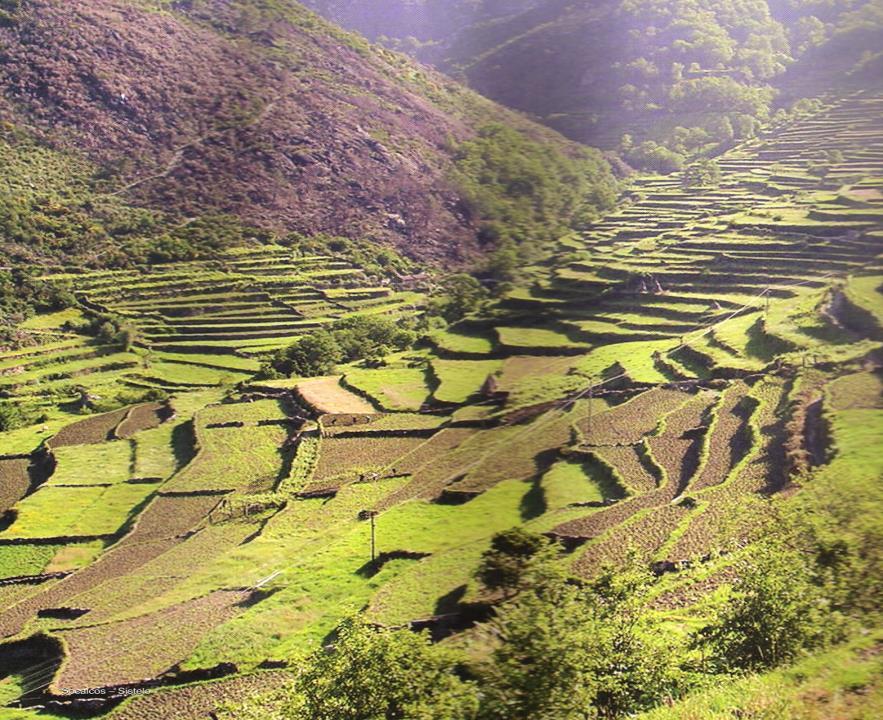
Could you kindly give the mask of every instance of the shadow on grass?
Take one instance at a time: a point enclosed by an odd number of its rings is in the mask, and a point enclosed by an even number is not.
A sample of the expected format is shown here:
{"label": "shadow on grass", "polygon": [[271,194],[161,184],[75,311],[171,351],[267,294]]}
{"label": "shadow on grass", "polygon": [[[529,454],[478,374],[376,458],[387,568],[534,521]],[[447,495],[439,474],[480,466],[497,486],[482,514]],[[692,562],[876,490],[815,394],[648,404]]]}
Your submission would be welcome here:
{"label": "shadow on grass", "polygon": [[434,611],[434,615],[440,615],[460,612],[461,608],[461,602],[465,596],[467,591],[467,587],[464,583],[438,598],[435,604]]}
{"label": "shadow on grass", "polygon": [[534,458],[538,471],[529,481],[531,486],[527,493],[522,497],[519,510],[522,521],[527,521],[543,515],[549,508],[541,482],[543,476],[559,458],[559,451],[557,447],[540,453]]}
{"label": "shadow on grass", "polygon": [[759,317],[747,330],[748,341],[745,346],[746,353],[750,356],[768,362],[772,360],[778,355],[788,352],[795,348],[792,344],[770,334],[766,331],[763,317]]}
{"label": "shadow on grass", "polygon": [[369,578],[374,576],[382,570],[386,563],[396,560],[403,560],[418,561],[430,556],[430,553],[402,550],[385,551],[378,554],[375,560],[369,560],[355,572],[362,577]]}
{"label": "shadow on grass", "polygon": [[196,454],[196,441],[193,420],[176,425],[172,432],[171,444],[177,467],[176,469],[180,469],[192,461]]}

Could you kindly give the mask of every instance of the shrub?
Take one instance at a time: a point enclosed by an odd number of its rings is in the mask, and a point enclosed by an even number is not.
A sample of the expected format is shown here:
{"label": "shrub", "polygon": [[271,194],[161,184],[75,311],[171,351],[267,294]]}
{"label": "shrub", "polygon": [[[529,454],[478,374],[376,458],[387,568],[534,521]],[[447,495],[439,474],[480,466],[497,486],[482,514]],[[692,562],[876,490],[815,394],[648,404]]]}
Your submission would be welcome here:
{"label": "shrub", "polygon": [[16,325],[36,312],[60,310],[75,305],[76,301],[70,290],[66,286],[43,281],[37,277],[38,269],[17,269],[11,270],[0,269],[0,346],[9,344],[14,345],[17,337]]}
{"label": "shrub", "polygon": [[627,156],[629,162],[640,168],[666,174],[680,170],[684,164],[684,156],[652,141],[648,140],[633,148]]}
{"label": "shrub", "polygon": [[685,169],[682,180],[684,187],[713,187],[720,184],[721,174],[719,164],[714,159],[702,159],[690,165]]}
{"label": "shrub", "polygon": [[0,432],[12,430],[31,424],[35,421],[35,416],[31,413],[25,410],[20,404],[14,403],[0,403]]}
{"label": "shrub", "polygon": [[361,620],[353,618],[345,621],[338,630],[333,647],[319,649],[308,658],[304,669],[281,698],[277,695],[268,702],[260,696],[244,707],[237,707],[221,717],[242,720],[273,718],[289,720],[353,720],[410,718],[422,720],[469,720],[476,717],[479,695],[474,684],[460,679],[454,671],[458,659],[451,651],[431,644],[428,634],[417,634],[407,630],[384,630],[371,627]]}
{"label": "shrub", "polygon": [[648,611],[640,609],[646,598],[645,589],[649,581],[644,573],[616,579],[612,574],[596,586],[582,587],[551,575],[501,609],[492,624],[501,640],[482,676],[485,695],[481,716],[483,720],[580,720],[593,717],[617,717],[649,707],[672,691],[678,679],[676,647],[656,643],[664,637]]}
{"label": "shrub", "polygon": [[520,528],[515,528],[495,534],[491,542],[491,548],[484,553],[476,576],[489,588],[495,590],[499,589],[509,594],[520,588],[525,581],[530,569],[544,549],[548,548],[549,542],[544,537]]}
{"label": "shrub", "polygon": [[467,274],[455,274],[444,279],[429,301],[427,312],[431,315],[440,316],[450,323],[456,322],[468,315],[480,309],[488,297],[488,293],[478,280]]}
{"label": "shrub", "polygon": [[563,233],[566,228],[581,226],[595,218],[599,212],[612,207],[616,197],[616,186],[607,163],[597,151],[581,149],[567,155],[550,145],[535,143],[517,131],[502,124],[489,124],[480,129],[477,137],[455,147],[455,170],[452,178],[473,217],[481,223],[481,240],[497,242],[508,238],[519,243],[536,244]]}
{"label": "shrub", "polygon": [[801,651],[821,645],[826,637],[825,627],[829,619],[826,600],[819,587],[812,582],[812,573],[805,556],[777,545],[756,546],[751,558],[738,564],[739,578],[734,587],[732,598],[722,607],[713,621],[694,636],[694,644],[710,650],[710,659],[715,669],[732,671],[770,668],[795,658]]}
{"label": "shrub", "polygon": [[303,336],[290,346],[279,353],[274,361],[274,367],[286,375],[315,376],[330,374],[342,357],[342,351],[335,338],[331,333],[325,330],[318,330],[310,334]]}
{"label": "shrub", "polygon": [[338,320],[332,325],[330,332],[340,348],[342,359],[349,361],[355,361],[361,359],[375,359],[388,353],[390,349],[405,350],[415,342],[415,335],[410,329],[403,328],[387,317],[357,316]]}
{"label": "shrub", "polygon": [[321,329],[300,338],[290,346],[278,352],[262,373],[263,378],[270,378],[276,373],[288,376],[294,374],[306,377],[330,374],[338,362],[364,360],[376,366],[391,352],[403,350],[413,345],[417,335],[408,328],[403,327],[387,317],[357,316],[338,320],[327,329]]}

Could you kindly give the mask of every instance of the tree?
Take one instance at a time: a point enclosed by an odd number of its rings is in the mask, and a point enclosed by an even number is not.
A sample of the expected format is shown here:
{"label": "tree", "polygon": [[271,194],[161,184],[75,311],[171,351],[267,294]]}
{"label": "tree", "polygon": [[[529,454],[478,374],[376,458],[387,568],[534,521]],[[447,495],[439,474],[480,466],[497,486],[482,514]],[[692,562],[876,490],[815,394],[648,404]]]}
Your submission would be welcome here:
{"label": "tree", "polygon": [[3,432],[21,427],[27,424],[30,420],[28,416],[18,404],[12,403],[0,403],[0,432]]}
{"label": "tree", "polygon": [[499,248],[509,239],[523,245],[539,245],[560,232],[562,228],[579,224],[616,203],[616,185],[607,163],[599,152],[587,148],[564,153],[549,145],[538,145],[520,132],[504,124],[492,123],[479,128],[477,136],[455,146],[455,167],[451,178],[463,200],[465,212],[480,226],[479,240],[484,244],[496,243]]}
{"label": "tree", "polygon": [[411,346],[415,340],[415,334],[387,317],[358,316],[339,320],[331,326],[330,331],[340,349],[342,360],[353,361],[366,358],[375,360],[381,355],[388,353],[390,349],[403,350]]}
{"label": "tree", "polygon": [[824,640],[828,601],[817,585],[813,584],[811,569],[804,555],[787,549],[780,544],[755,545],[752,557],[736,565],[739,577],[733,588],[732,597],[719,611],[715,619],[694,636],[694,644],[710,651],[710,659],[716,669],[729,670],[757,670],[773,667],[796,657],[802,650],[819,646]]}
{"label": "tree", "polygon": [[720,167],[716,160],[706,158],[691,164],[684,171],[682,178],[682,185],[687,188],[700,187],[715,187],[720,184],[721,176]]}
{"label": "tree", "polygon": [[827,32],[824,24],[820,19],[813,15],[810,15],[799,18],[792,28],[792,36],[796,50],[798,55],[801,55],[811,48],[822,44],[826,38]]}
{"label": "tree", "polygon": [[134,344],[138,342],[139,338],[138,330],[134,325],[128,324],[124,324],[120,326],[119,330],[114,337],[114,342],[121,347],[127,352],[131,350]]}
{"label": "tree", "polygon": [[457,657],[451,651],[431,644],[427,633],[373,628],[357,617],[342,622],[332,648],[318,650],[307,659],[304,670],[288,688],[234,709],[226,718],[269,718],[284,720],[468,720],[476,717],[479,699],[475,684],[461,680],[455,672]]}
{"label": "tree", "polygon": [[[585,720],[602,717],[616,717],[648,707],[671,691],[677,678],[674,649],[658,642],[664,637],[647,611],[640,608],[646,597],[635,589],[643,585],[616,580],[608,582],[606,588],[582,587],[548,572],[539,583],[499,610],[492,626],[501,640],[482,676],[485,695],[481,720]],[[601,591],[622,588],[623,594]]]}
{"label": "tree", "polygon": [[445,279],[431,299],[428,308],[430,314],[441,316],[449,323],[457,322],[467,315],[477,311],[488,298],[488,293],[478,280],[468,274],[461,273],[450,276]]}
{"label": "tree", "polygon": [[310,334],[303,336],[283,352],[281,365],[286,369],[282,370],[288,375],[294,374],[307,377],[325,375],[330,374],[341,357],[341,351],[340,347],[332,334],[325,330],[318,330]]}
{"label": "tree", "polygon": [[519,527],[500,532],[493,536],[490,549],[484,552],[476,576],[491,590],[502,590],[504,594],[509,595],[521,588],[529,570],[542,551],[549,547],[549,541],[544,537]]}
{"label": "tree", "polygon": [[338,320],[327,329],[322,329],[299,339],[292,345],[276,354],[268,366],[262,370],[263,377],[271,377],[275,372],[287,376],[293,374],[312,376],[328,374],[333,371],[335,364],[341,361],[353,362],[362,359],[376,366],[384,361],[386,355],[394,351],[404,350],[412,346],[416,339],[416,333],[386,317],[358,316]]}
{"label": "tree", "polygon": [[105,320],[97,327],[97,339],[103,343],[107,343],[108,344],[117,342],[118,328],[114,323],[109,320]]}
{"label": "tree", "polygon": [[630,162],[638,167],[666,174],[680,170],[684,164],[684,156],[652,141],[645,141],[630,152],[627,157]]}
{"label": "tree", "polygon": [[511,240],[507,239],[500,243],[497,249],[491,256],[488,263],[488,272],[494,279],[500,282],[509,282],[514,280],[519,265],[517,249],[514,243]]}

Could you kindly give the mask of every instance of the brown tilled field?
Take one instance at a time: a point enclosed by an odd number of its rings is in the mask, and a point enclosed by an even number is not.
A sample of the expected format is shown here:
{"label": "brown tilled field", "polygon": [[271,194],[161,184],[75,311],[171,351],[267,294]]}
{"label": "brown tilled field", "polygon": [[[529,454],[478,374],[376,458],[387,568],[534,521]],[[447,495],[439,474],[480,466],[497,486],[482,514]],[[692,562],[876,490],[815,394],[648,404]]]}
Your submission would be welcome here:
{"label": "brown tilled field", "polygon": [[119,622],[72,630],[61,629],[57,632],[65,645],[67,656],[61,672],[53,681],[52,690],[62,693],[67,689],[103,687],[133,683],[162,674],[184,659],[208,630],[224,622],[243,610],[241,604],[250,596],[245,591],[218,591],[207,596],[155,613]]}
{"label": "brown tilled field", "polygon": [[66,426],[52,437],[47,443],[52,447],[60,447],[68,445],[89,444],[102,443],[109,439],[117,426],[124,421],[130,410],[129,408],[121,408],[118,410],[93,416]]}

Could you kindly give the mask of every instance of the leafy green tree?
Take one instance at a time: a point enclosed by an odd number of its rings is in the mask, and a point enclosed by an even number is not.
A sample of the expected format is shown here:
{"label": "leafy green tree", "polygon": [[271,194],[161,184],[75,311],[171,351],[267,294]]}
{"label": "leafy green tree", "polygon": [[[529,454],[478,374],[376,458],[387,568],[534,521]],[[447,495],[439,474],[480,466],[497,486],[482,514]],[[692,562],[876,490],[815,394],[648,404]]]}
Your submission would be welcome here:
{"label": "leafy green tree", "polygon": [[673,110],[683,112],[708,112],[712,111],[744,113],[756,117],[762,117],[767,114],[773,95],[772,89],[749,86],[742,84],[730,77],[706,77],[686,80],[674,86],[670,94]]}
{"label": "leafy green tree", "polygon": [[416,333],[408,327],[402,327],[388,317],[356,316],[335,321],[328,329],[322,329],[298,339],[294,344],[276,354],[268,366],[262,370],[262,376],[268,378],[277,373],[287,376],[294,374],[305,376],[315,376],[331,373],[338,362],[364,360],[375,366],[381,364],[389,353],[410,348],[416,340]]}
{"label": "leafy green tree", "polygon": [[478,280],[468,274],[458,273],[445,278],[430,300],[428,310],[430,314],[441,316],[449,323],[457,322],[467,315],[477,311],[488,298],[488,293]]}
{"label": "leafy green tree", "polygon": [[96,336],[99,341],[106,344],[116,343],[119,330],[117,326],[110,320],[105,320],[98,326]]}
{"label": "leafy green tree", "polygon": [[442,720],[469,720],[476,717],[479,702],[477,688],[473,683],[461,680],[455,672],[458,659],[451,651],[431,644],[428,635],[414,633],[408,630],[389,630],[373,628],[360,619],[354,618],[342,622],[332,649],[315,651],[305,662],[305,668],[290,686],[231,710],[229,716],[222,713],[221,717],[240,720]]}
{"label": "leafy green tree", "polygon": [[493,590],[501,590],[508,595],[520,589],[525,581],[529,570],[540,556],[548,557],[548,553],[542,552],[549,547],[549,542],[545,537],[517,527],[498,533],[492,537],[490,549],[484,552],[476,575],[486,587]]}
{"label": "leafy green tree", "polygon": [[682,179],[682,183],[686,188],[701,187],[715,187],[719,185],[721,180],[721,173],[719,164],[715,160],[705,158],[689,165],[684,171]]}
{"label": "leafy green tree", "polygon": [[403,350],[411,346],[416,338],[412,331],[401,327],[390,318],[369,316],[357,316],[336,321],[329,329],[341,352],[342,359],[349,361],[370,358],[376,360],[379,355],[384,355],[392,349]]}
{"label": "leafy green tree", "polygon": [[134,345],[139,341],[139,336],[137,328],[133,325],[126,323],[121,326],[114,337],[114,342],[127,352],[131,350]]}
{"label": "leafy green tree", "polygon": [[672,691],[677,679],[677,656],[672,648],[661,643],[664,637],[647,611],[641,609],[646,598],[635,590],[643,585],[609,581],[606,590],[623,585],[624,596],[579,586],[548,572],[538,584],[498,611],[492,625],[500,641],[482,675],[485,696],[482,706],[482,720],[587,720],[591,718],[616,717],[648,707]]}
{"label": "leafy green tree", "polygon": [[817,17],[813,15],[808,15],[798,19],[791,31],[792,38],[797,54],[801,55],[811,48],[822,44],[826,38],[827,32],[824,23]]}
{"label": "leafy green tree", "polygon": [[737,565],[738,579],[733,588],[732,596],[720,610],[714,620],[694,636],[695,645],[709,650],[713,668],[732,671],[770,668],[795,658],[803,650],[819,646],[825,641],[829,604],[819,586],[813,583],[812,571],[805,555],[785,548],[780,544],[755,545],[751,557]]}
{"label": "leafy green tree", "polygon": [[341,349],[334,336],[326,330],[318,330],[300,338],[282,353],[279,364],[287,375],[314,376],[326,375],[332,372],[336,364],[341,360],[342,354]]}
{"label": "leafy green tree", "polygon": [[28,425],[31,420],[30,416],[16,403],[0,403],[0,433]]}
{"label": "leafy green tree", "polygon": [[636,147],[627,155],[629,162],[641,168],[666,174],[680,170],[684,164],[684,156],[649,139]]}
{"label": "leafy green tree", "polygon": [[455,146],[455,168],[452,178],[465,202],[467,212],[481,224],[480,240],[486,243],[511,240],[518,244],[538,245],[574,226],[584,224],[615,203],[616,185],[607,163],[596,150],[580,149],[566,155],[552,146],[533,143],[519,132],[503,124],[489,124],[479,129],[478,136]]}
{"label": "leafy green tree", "polygon": [[499,282],[508,283],[515,279],[519,264],[518,253],[515,245],[512,241],[507,239],[502,242],[498,248],[491,256],[488,263],[488,271],[491,276]]}

